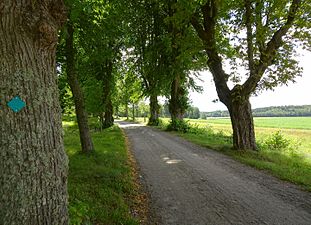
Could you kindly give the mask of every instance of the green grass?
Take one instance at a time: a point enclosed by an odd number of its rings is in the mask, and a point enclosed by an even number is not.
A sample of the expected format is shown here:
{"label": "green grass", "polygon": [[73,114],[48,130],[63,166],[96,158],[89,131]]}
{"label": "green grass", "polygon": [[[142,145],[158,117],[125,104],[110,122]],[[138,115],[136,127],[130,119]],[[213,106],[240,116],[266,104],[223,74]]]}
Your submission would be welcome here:
{"label": "green grass", "polygon": [[[289,149],[274,149],[265,148],[258,152],[240,152],[232,150],[232,131],[230,121],[227,117],[227,119],[190,120],[189,121],[191,127],[188,133],[175,133],[190,141],[203,146],[214,149],[223,153],[229,155],[239,161],[257,168],[268,171],[281,179],[301,185],[306,190],[311,191],[311,133],[310,126],[311,118],[255,118],[255,126],[257,141],[263,145],[271,135],[279,130],[282,130],[282,137],[288,141],[292,147]],[[169,119],[162,119],[161,129],[163,129],[167,126]],[[304,125],[306,129],[301,129]]]}
{"label": "green grass", "polygon": [[89,155],[85,155],[80,152],[79,136],[76,124],[71,121],[64,121],[65,137],[64,135],[65,148],[69,158],[69,175],[68,182],[70,223],[76,225],[86,225],[90,224],[103,225],[110,224],[119,225],[135,225],[140,224],[130,214],[129,206],[132,204],[129,198],[133,193],[133,185],[130,173],[130,167],[128,163],[127,153],[124,138],[120,129],[115,126],[101,132],[92,133],[93,140],[96,152]]}

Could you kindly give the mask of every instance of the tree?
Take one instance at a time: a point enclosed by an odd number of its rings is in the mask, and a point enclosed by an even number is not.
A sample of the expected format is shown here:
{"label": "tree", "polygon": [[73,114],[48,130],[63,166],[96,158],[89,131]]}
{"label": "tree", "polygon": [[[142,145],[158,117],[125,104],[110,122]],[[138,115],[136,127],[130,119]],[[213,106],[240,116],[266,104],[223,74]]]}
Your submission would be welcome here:
{"label": "tree", "polygon": [[[64,149],[62,134],[60,106],[58,99],[58,93],[56,71],[56,48],[58,36],[58,31],[66,19],[64,4],[62,0],[20,1],[2,0],[0,4],[0,55],[0,96],[1,100],[0,117],[0,200],[1,204],[0,213],[0,224],[24,224],[28,225],[54,224],[63,225],[68,224],[67,205],[68,200],[67,193],[67,179],[68,161]],[[14,109],[14,105],[10,100],[21,101],[26,104],[15,104],[15,110],[10,109],[9,105]]]}
{"label": "tree", "polygon": [[[150,125],[158,125],[159,121],[159,109],[158,96],[163,94],[163,91],[167,85],[168,82],[166,70],[167,72],[166,53],[167,51],[163,36],[165,35],[166,31],[164,24],[165,17],[163,13],[163,9],[159,1],[147,1],[141,0],[139,1],[133,1],[130,6],[129,18],[134,22],[130,23],[132,32],[130,35],[129,48],[134,47],[133,51],[129,51],[129,60],[134,61],[136,68],[136,73],[141,82],[142,91],[144,96],[149,98],[149,103],[150,115],[148,123]],[[133,21],[133,14],[135,16]]]}
{"label": "tree", "polygon": [[66,71],[68,83],[70,87],[73,94],[73,98],[75,103],[75,110],[79,129],[80,137],[80,141],[82,149],[82,152],[87,153],[93,152],[94,148],[88,124],[88,117],[87,113],[85,109],[85,105],[83,93],[81,89],[77,74],[76,67],[75,53],[74,42],[74,29],[73,25],[71,21],[69,21],[66,26],[67,30],[66,42],[65,44],[66,66]]}
{"label": "tree", "polygon": [[183,15],[178,14],[179,9],[178,8],[179,1],[175,0],[170,0],[166,2],[166,12],[168,16],[166,20],[169,37],[171,43],[170,48],[169,66],[170,76],[172,77],[170,90],[169,109],[171,116],[171,128],[174,130],[176,126],[182,122],[185,112],[189,106],[188,97],[188,89],[192,88],[197,91],[201,91],[201,87],[198,87],[191,76],[191,74],[197,75],[194,72],[204,69],[206,67],[205,62],[206,58],[202,52],[202,44],[189,25],[187,21],[183,19]]}
{"label": "tree", "polygon": [[[255,134],[251,106],[249,99],[252,94],[264,88],[272,88],[281,84],[286,84],[300,74],[301,70],[293,57],[297,46],[296,41],[300,41],[305,46],[310,46],[310,20],[308,16],[310,5],[307,1],[295,0],[266,1],[250,0],[225,1],[221,4],[218,0],[208,0],[201,4],[183,5],[181,12],[187,12],[190,21],[203,43],[208,59],[208,66],[213,76],[219,99],[229,109],[233,131],[233,142],[234,148],[239,150],[256,149]],[[230,61],[231,73],[226,72],[224,68],[224,61]],[[229,80],[236,84],[230,89],[228,85]],[[242,75],[241,68],[245,69],[246,73],[243,79]]]}
{"label": "tree", "polygon": [[94,85],[93,81],[96,80],[101,86],[101,92],[86,93],[87,97],[91,97],[91,101],[86,102],[94,104],[97,106],[87,107],[98,110],[96,114],[100,117],[102,127],[106,128],[112,126],[114,121],[113,116],[115,90],[118,62],[121,57],[121,50],[124,44],[124,35],[126,32],[122,14],[124,7],[120,1],[87,1],[87,6],[82,12],[91,19],[86,22],[85,20],[81,19],[80,25],[79,40],[81,50],[80,53],[80,69],[84,72],[85,90],[93,90],[86,86],[90,84]]}
{"label": "tree", "polygon": [[190,106],[187,110],[185,116],[186,117],[192,119],[199,119],[200,117],[200,112],[198,107],[196,107]]}

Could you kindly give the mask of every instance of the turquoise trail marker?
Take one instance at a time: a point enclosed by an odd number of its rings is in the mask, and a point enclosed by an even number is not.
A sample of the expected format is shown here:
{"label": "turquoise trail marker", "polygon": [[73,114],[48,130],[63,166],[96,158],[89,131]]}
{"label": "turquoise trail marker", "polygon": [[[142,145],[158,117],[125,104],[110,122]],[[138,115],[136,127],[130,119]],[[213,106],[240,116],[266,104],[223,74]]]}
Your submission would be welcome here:
{"label": "turquoise trail marker", "polygon": [[15,97],[7,104],[9,108],[10,108],[16,113],[22,110],[26,105],[26,103],[18,96]]}

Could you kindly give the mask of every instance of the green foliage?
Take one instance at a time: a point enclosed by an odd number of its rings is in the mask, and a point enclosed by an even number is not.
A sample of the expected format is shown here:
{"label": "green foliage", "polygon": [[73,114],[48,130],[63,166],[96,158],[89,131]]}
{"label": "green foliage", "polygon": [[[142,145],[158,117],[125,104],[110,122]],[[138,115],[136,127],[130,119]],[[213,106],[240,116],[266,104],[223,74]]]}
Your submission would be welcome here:
{"label": "green foliage", "polygon": [[198,107],[189,106],[187,110],[184,117],[186,118],[193,119],[199,119],[200,117],[200,111]]}
{"label": "green foliage", "polygon": [[281,116],[283,117],[298,116],[311,116],[311,105],[304,105],[300,106],[283,106],[269,107],[254,109],[253,112],[254,116],[261,117]]}
{"label": "green foliage", "polygon": [[160,118],[159,117],[159,121],[157,127],[162,130],[167,130],[167,126],[169,125],[169,122]]}
{"label": "green foliage", "polygon": [[58,79],[59,97],[61,107],[62,111],[63,114],[70,115],[74,114],[75,110],[74,109],[74,105],[73,96],[69,86],[67,82],[67,79],[65,75],[63,74],[59,74]]}
{"label": "green foliage", "polygon": [[150,120],[149,118],[148,123],[147,125],[150,126],[159,126],[160,120],[159,118],[158,118],[154,120]]}
{"label": "green foliage", "polygon": [[130,170],[127,160],[127,154],[125,146],[124,138],[120,129],[115,127],[99,132],[93,133],[92,136],[96,152],[90,155],[79,154],[79,140],[77,124],[70,121],[64,121],[65,134],[64,139],[66,151],[69,157],[69,177],[68,181],[69,203],[69,211],[71,224],[76,225],[109,224],[114,224],[119,225],[124,224],[131,225],[140,224],[130,214],[129,208],[132,203],[129,197],[133,191],[133,184],[131,179]]}
{"label": "green foliage", "polygon": [[168,130],[166,131],[179,131],[185,133],[189,131],[190,127],[188,122],[183,120],[177,119],[173,120],[169,123],[169,124],[166,129]]}
{"label": "green foliage", "polygon": [[263,146],[263,148],[276,151],[280,151],[289,148],[290,144],[290,141],[286,138],[284,136],[280,130],[274,133],[275,134],[270,135],[270,137],[264,141]]}
{"label": "green foliage", "polygon": [[292,153],[298,149],[300,144],[296,141],[286,138],[283,133],[280,130],[272,134],[266,139],[261,142],[258,143],[258,146],[260,150],[271,151],[283,152],[286,151],[292,152]]}

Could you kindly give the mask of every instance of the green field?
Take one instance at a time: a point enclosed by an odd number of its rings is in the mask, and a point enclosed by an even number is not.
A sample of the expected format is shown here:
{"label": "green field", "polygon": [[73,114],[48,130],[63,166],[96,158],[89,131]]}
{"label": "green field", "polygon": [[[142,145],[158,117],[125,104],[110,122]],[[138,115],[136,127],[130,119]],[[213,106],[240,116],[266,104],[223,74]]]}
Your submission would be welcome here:
{"label": "green field", "polygon": [[[296,129],[311,130],[311,117],[255,117],[254,120],[255,126],[258,127],[276,128],[283,129]],[[231,123],[229,118],[209,118],[205,120],[191,120],[189,121],[201,124],[210,124],[215,125],[213,124],[227,125],[231,126]]]}
{"label": "green field", "polygon": [[[301,142],[298,150],[303,154],[311,154],[311,117],[258,117],[254,118],[256,137],[259,142],[265,139],[270,135],[276,131],[281,130],[284,135],[289,138]],[[228,118],[210,118],[206,120],[189,120],[190,124],[196,124],[201,127],[210,127],[216,131],[221,131],[228,135],[231,135],[232,131],[230,119]]]}

